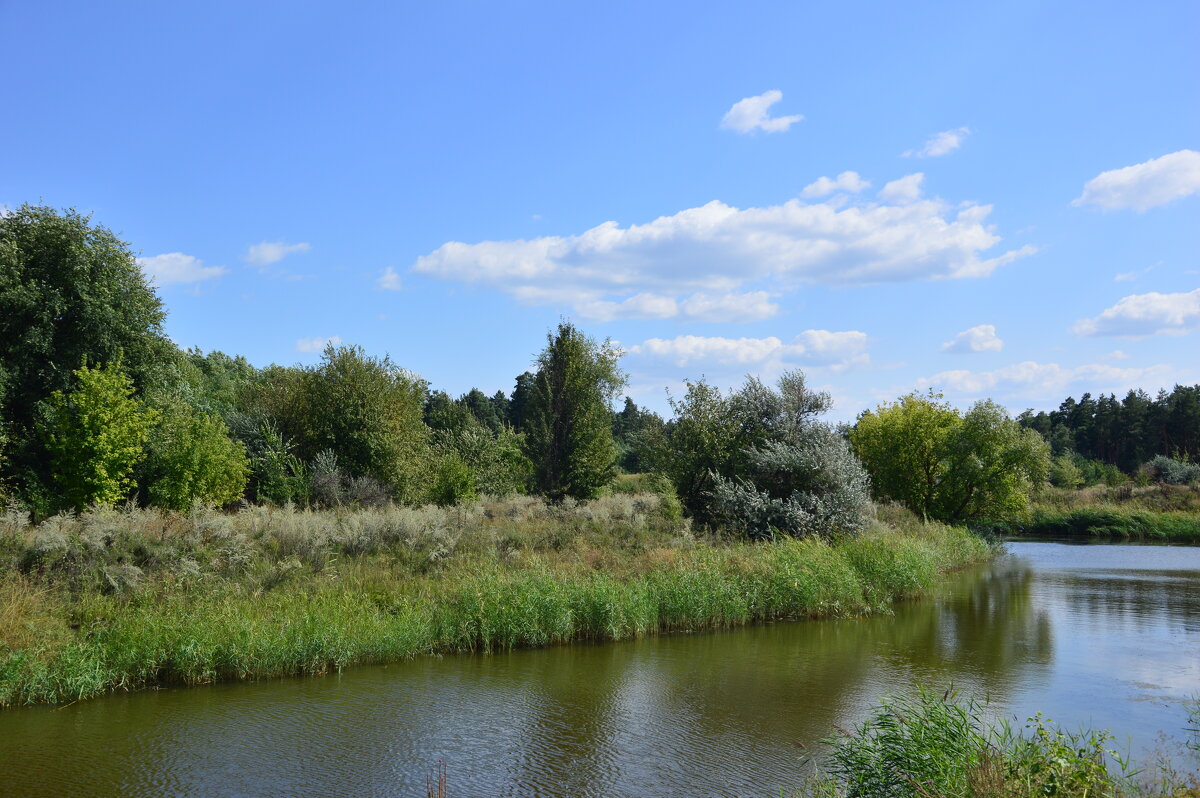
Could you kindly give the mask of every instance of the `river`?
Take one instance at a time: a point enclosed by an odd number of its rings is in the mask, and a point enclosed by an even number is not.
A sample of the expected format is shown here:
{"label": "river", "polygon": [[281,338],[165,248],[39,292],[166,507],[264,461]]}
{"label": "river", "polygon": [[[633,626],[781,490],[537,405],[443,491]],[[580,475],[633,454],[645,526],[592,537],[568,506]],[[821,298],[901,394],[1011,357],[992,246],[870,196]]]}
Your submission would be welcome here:
{"label": "river", "polygon": [[446,762],[450,796],[770,796],[797,782],[822,737],[863,717],[880,696],[924,684],[940,690],[952,682],[960,691],[989,700],[990,713],[1020,720],[1039,710],[1064,726],[1112,728],[1119,746],[1144,759],[1152,747],[1179,757],[1188,697],[1200,695],[1200,547],[1014,542],[1006,554],[983,568],[949,577],[935,598],[900,605],[893,616],[767,625],[710,634],[669,636],[612,644],[425,659],[383,667],[360,667],[326,678],[281,680],[113,696],[56,708],[36,707],[0,712],[0,794],[62,796],[425,795],[426,779],[440,761]]}

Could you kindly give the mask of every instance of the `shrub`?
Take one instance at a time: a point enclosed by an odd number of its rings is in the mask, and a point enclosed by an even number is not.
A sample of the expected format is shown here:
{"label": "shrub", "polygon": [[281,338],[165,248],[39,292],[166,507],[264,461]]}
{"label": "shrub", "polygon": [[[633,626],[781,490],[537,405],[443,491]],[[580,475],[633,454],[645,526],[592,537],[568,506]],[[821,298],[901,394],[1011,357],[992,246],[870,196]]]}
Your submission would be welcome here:
{"label": "shrub", "polygon": [[242,496],[247,482],[249,465],[243,444],[231,439],[225,423],[215,414],[197,412],[181,401],[173,401],[166,404],[149,436],[149,455],[146,466],[150,500],[157,506],[181,511],[187,509],[196,501],[209,505],[220,505],[235,501]]}
{"label": "shrub", "polygon": [[43,428],[46,446],[54,466],[55,477],[65,507],[83,508],[93,504],[110,506],[125,497],[136,484],[133,478],[135,466],[144,458],[146,440],[158,414],[134,397],[133,383],[117,365],[92,368],[85,365],[75,371],[75,387],[69,392],[56,391],[51,395]]}
{"label": "shrub", "polygon": [[771,390],[752,379],[732,401],[732,411],[746,419],[741,426],[758,425],[751,443],[739,451],[740,466],[730,475],[714,474],[710,497],[716,518],[753,539],[767,539],[778,533],[795,536],[823,535],[828,537],[843,532],[856,532],[862,527],[869,502],[869,478],[844,439],[829,426],[816,421],[814,416],[829,406],[828,395],[809,392],[799,371],[781,377],[778,391]]}
{"label": "shrub", "polygon": [[1153,481],[1173,485],[1186,485],[1196,482],[1200,482],[1200,463],[1193,463],[1177,460],[1159,455],[1144,465],[1141,470]]}

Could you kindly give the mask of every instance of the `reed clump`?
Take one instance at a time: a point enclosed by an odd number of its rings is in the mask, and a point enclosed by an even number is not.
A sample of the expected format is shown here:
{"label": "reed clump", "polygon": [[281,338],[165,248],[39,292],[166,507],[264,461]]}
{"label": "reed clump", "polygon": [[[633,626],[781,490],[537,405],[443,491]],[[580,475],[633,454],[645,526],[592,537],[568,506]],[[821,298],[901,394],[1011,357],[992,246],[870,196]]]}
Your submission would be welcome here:
{"label": "reed clump", "polygon": [[1020,728],[1007,721],[993,722],[986,717],[986,706],[949,690],[940,695],[920,688],[912,695],[882,699],[868,718],[850,730],[841,730],[826,741],[830,750],[823,769],[796,796],[822,796],[826,798],[1025,798],[1029,796],[1061,796],[1065,798],[1118,798],[1122,796],[1173,796],[1180,798],[1196,795],[1200,785],[1172,771],[1146,781],[1147,773],[1132,769],[1123,754],[1112,747],[1113,736],[1106,731],[1066,731],[1038,713]]}
{"label": "reed clump", "polygon": [[0,519],[0,705],[75,700],[116,690],[331,672],[352,664],[395,661],[426,654],[543,646],[582,640],[613,640],[663,632],[708,630],[765,620],[862,614],[929,591],[940,573],[987,558],[989,546],[964,530],[923,523],[892,510],[858,536],[830,542],[815,538],[752,543],[696,534],[671,502],[659,495],[617,493],[591,502],[551,504],[527,497],[489,499],[462,507],[386,507],[324,511],[253,507],[228,515],[198,508],[186,515],[134,508],[55,517],[35,526],[15,512]]}

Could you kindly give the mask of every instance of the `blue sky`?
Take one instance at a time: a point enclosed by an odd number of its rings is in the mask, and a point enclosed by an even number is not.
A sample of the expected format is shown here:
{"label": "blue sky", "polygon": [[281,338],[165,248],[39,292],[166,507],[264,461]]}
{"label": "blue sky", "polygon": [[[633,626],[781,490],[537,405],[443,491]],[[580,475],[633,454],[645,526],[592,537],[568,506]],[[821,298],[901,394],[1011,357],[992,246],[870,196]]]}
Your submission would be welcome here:
{"label": "blue sky", "polygon": [[5,123],[0,128],[0,205],[40,202],[86,211],[130,241],[167,302],[169,334],[181,345],[244,354],[256,364],[314,362],[330,337],[384,354],[449,392],[510,390],[562,315],[595,336],[621,342],[634,400],[665,411],[665,391],[702,375],[723,386],[797,366],[834,395],[839,419],[912,389],[941,388],[958,405],[991,396],[1013,409],[1054,407],[1064,396],[1200,382],[1200,47],[1200,6],[1194,3],[945,3],[531,4],[13,3],[0,1]]}

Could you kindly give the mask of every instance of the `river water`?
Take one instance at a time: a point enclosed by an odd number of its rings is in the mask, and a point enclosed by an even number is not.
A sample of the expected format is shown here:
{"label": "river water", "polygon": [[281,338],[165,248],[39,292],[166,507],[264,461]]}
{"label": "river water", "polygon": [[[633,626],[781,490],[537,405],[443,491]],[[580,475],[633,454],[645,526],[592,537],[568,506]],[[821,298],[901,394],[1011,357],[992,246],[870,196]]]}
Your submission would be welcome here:
{"label": "river water", "polygon": [[332,796],[425,796],[427,778],[440,760],[446,763],[450,796],[769,796],[799,781],[822,736],[862,718],[880,696],[924,684],[940,690],[952,682],[960,691],[989,700],[990,713],[1021,720],[1039,710],[1066,727],[1092,726],[1113,729],[1119,746],[1144,759],[1148,749],[1178,750],[1187,718],[1183,702],[1200,693],[1200,547],[1146,546],[1015,542],[1007,555],[978,570],[949,577],[937,598],[898,606],[894,616],[767,625],[725,632],[482,656],[430,658],[384,667],[361,667],[327,678],[283,680],[114,696],[58,708],[38,707],[0,712],[0,793],[17,795],[208,796],[275,795]]}

